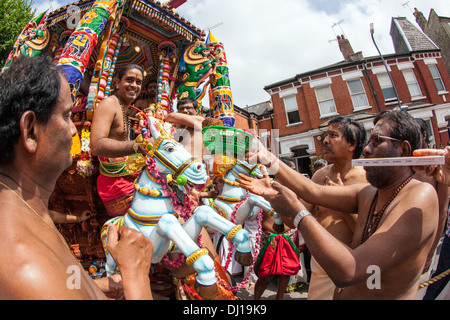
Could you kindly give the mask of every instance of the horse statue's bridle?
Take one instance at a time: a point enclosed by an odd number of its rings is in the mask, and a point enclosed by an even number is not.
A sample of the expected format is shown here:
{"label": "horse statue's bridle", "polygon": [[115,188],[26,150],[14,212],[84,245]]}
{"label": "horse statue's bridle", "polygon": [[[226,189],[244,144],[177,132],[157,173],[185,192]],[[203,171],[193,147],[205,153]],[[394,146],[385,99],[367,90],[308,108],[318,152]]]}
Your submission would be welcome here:
{"label": "horse statue's bridle", "polygon": [[[243,167],[246,171],[247,170],[249,176],[255,177],[256,175],[255,170],[261,166],[261,164],[256,164],[250,167],[245,163],[239,160],[236,160],[236,164],[234,165],[239,165]],[[231,186],[240,187],[240,185],[238,182],[229,180],[225,176],[221,178],[225,183]],[[239,176],[231,170],[231,173],[237,178],[239,178]]]}
{"label": "horse statue's bridle", "polygon": [[252,166],[251,167],[246,164],[243,162],[239,160],[237,160],[237,163],[235,163],[245,168],[250,176],[255,177],[257,173],[253,172],[261,166],[261,164],[256,164]]}
{"label": "horse statue's bridle", "polygon": [[178,166],[175,165],[167,159],[164,155],[160,153],[159,148],[164,139],[168,139],[175,141],[169,137],[159,136],[149,152],[148,151],[147,157],[153,157],[161,162],[165,166],[174,172],[172,175],[172,179],[177,182],[177,178],[193,163],[198,160],[194,157],[192,157],[185,161]]}

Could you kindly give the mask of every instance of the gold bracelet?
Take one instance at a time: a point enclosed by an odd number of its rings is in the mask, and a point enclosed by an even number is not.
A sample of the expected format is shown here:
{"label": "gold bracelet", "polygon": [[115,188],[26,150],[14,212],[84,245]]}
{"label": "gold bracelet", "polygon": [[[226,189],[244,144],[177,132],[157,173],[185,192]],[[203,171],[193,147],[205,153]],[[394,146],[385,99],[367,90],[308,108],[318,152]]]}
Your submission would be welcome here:
{"label": "gold bracelet", "polygon": [[235,236],[238,232],[238,231],[242,229],[242,225],[236,225],[236,226],[232,228],[229,232],[227,236],[227,240],[230,241],[232,241]]}
{"label": "gold bracelet", "polygon": [[204,248],[201,248],[191,253],[186,260],[186,264],[187,266],[191,266],[194,263],[201,257],[204,255],[208,254],[208,250]]}

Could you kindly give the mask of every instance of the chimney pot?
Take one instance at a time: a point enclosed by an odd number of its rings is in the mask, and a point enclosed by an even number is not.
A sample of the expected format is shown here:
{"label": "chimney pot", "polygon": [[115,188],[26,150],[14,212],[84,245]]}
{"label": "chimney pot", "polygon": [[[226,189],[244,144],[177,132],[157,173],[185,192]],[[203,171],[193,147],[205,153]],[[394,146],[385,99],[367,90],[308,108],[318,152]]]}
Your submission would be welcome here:
{"label": "chimney pot", "polygon": [[350,43],[348,39],[346,39],[344,35],[340,35],[342,36],[338,36],[338,41],[339,47],[343,56],[345,60],[349,60],[352,55],[354,55],[354,52]]}

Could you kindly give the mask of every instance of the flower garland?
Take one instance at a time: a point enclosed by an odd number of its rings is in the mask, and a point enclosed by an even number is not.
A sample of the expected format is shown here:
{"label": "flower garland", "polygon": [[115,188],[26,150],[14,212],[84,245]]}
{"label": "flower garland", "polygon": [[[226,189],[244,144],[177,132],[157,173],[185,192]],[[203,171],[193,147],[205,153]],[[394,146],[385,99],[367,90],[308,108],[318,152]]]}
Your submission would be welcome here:
{"label": "flower garland", "polygon": [[94,172],[95,168],[92,162],[90,144],[90,132],[88,128],[83,128],[81,135],[81,152],[79,157],[79,161],[77,163],[77,171],[81,176],[85,178],[91,176]]}
{"label": "flower garland", "polygon": [[[259,251],[260,247],[260,243],[262,232],[262,226],[263,210],[261,209],[258,216],[258,232],[256,236],[255,250],[253,254],[253,262],[245,276],[242,282],[235,286],[234,287],[229,285],[222,279],[216,270],[216,276],[221,286],[230,291],[234,292],[234,293],[245,286],[249,280],[250,276],[253,271],[254,266],[258,256],[257,252]],[[230,220],[232,223],[236,224],[236,213],[242,204],[248,199],[249,195],[235,206],[231,215]],[[233,251],[234,247],[234,243],[230,242],[229,250],[227,255],[227,259],[225,264],[224,269],[227,270],[232,258]]]}
{"label": "flower garland", "polygon": [[[152,157],[148,157],[146,161],[147,171],[155,177],[157,183],[161,184],[163,188],[163,192],[167,192],[170,198],[171,198],[171,202],[175,210],[180,212],[180,216],[186,221],[192,216],[191,209],[194,202],[184,193],[184,198],[183,205],[180,205],[176,194],[172,189],[167,182],[159,172],[156,168],[156,161]],[[184,254],[180,253],[174,262],[170,260],[167,253],[163,258],[163,262],[169,266],[178,268],[185,262],[185,258]],[[203,247],[202,235],[199,235],[197,240],[200,247]]]}

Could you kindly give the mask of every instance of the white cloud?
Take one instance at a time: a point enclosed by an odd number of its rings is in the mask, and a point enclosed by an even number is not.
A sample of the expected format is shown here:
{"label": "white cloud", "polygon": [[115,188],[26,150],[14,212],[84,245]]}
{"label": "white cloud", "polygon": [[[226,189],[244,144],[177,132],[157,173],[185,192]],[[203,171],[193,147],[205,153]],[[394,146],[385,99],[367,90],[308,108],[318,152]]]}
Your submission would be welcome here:
{"label": "white cloud", "polygon": [[[270,96],[263,90],[264,86],[293,77],[297,74],[339,62],[343,59],[336,41],[328,42],[335,39],[335,33],[342,34],[339,25],[332,29],[332,25],[342,20],[340,26],[349,40],[355,52],[362,51],[365,57],[378,55],[370,37],[369,24],[374,22],[376,42],[383,54],[395,53],[389,33],[392,17],[403,16],[414,22],[414,17],[411,11],[416,6],[427,18],[432,7],[440,16],[450,16],[450,9],[444,0],[410,0],[407,5],[403,6],[406,0],[310,0],[230,0],[226,1],[208,0],[189,0],[178,9],[178,13],[203,30],[222,22],[222,24],[211,32],[224,44],[227,56],[234,102],[238,106],[243,107],[268,100]],[[71,2],[67,0],[51,0],[54,9]],[[38,0],[36,7],[46,10],[50,6],[43,0]]]}
{"label": "white cloud", "polygon": [[[311,0],[280,0],[276,2],[269,0],[230,0],[226,2],[213,0],[189,1],[178,9],[179,13],[197,26],[204,29],[223,21],[221,26],[211,31],[224,44],[228,60],[234,103],[241,107],[258,103],[270,99],[269,95],[263,90],[264,86],[293,77],[298,74],[341,61],[343,58],[336,41],[329,41],[335,39],[335,34],[342,34],[340,26],[349,40],[355,52],[362,51],[365,56],[379,55],[370,37],[369,24],[374,22],[376,42],[383,54],[395,53],[389,33],[392,17],[404,16],[414,23],[414,17],[411,11],[415,6],[428,18],[430,9],[434,8],[440,16],[450,16],[450,11],[442,0],[422,0],[410,1],[407,6],[403,6],[404,0],[341,0],[337,6],[335,0],[322,1],[318,4]],[[342,20],[341,24],[332,29],[332,25]]]}
{"label": "white cloud", "polygon": [[35,1],[34,8],[36,8],[37,13],[41,13],[47,10],[55,10],[60,7],[68,3],[70,3],[69,1],[47,0],[37,0],[39,1]]}

